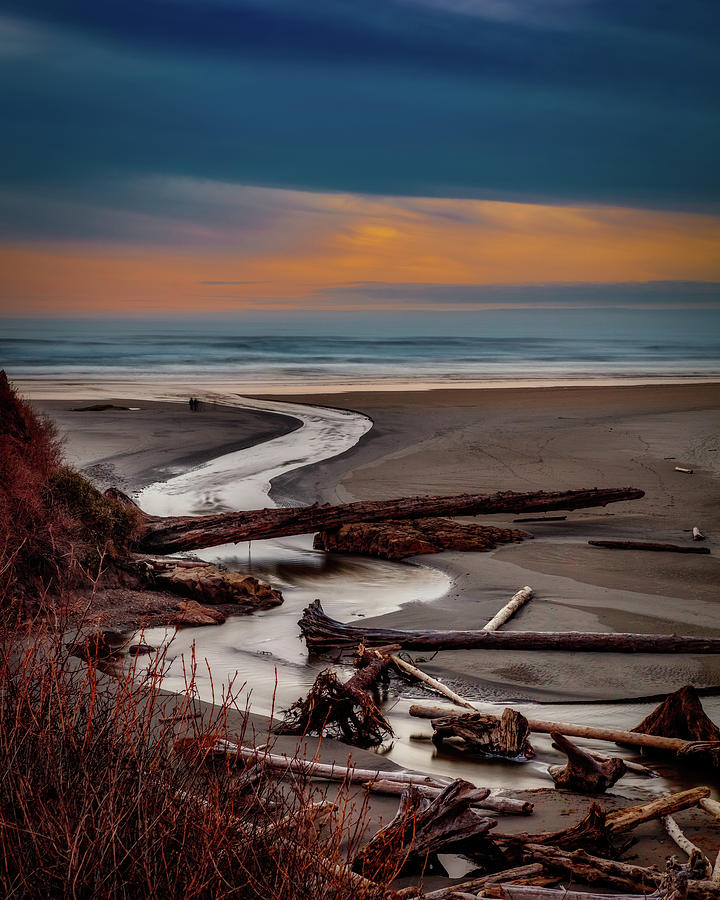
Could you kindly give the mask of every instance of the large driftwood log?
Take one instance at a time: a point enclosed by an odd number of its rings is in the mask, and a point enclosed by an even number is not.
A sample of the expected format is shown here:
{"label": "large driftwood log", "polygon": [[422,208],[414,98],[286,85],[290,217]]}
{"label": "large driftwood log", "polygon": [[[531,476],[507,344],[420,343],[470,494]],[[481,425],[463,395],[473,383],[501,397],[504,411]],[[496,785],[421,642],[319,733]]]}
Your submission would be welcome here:
{"label": "large driftwood log", "polygon": [[495,756],[517,759],[529,759],[536,755],[528,739],[529,731],[527,720],[517,711],[507,708],[500,717],[493,715],[478,713],[445,716],[432,721],[433,731],[433,743],[439,748],[470,755]]}
{"label": "large driftwood log", "polygon": [[387,679],[387,670],[392,664],[392,647],[375,650],[367,650],[361,646],[356,659],[357,672],[344,685],[331,670],[325,670],[318,675],[312,688],[305,698],[301,698],[287,710],[283,721],[276,729],[280,734],[314,735],[337,737],[350,744],[363,747],[377,746],[393,734],[391,727],[380,711],[376,697],[378,681]]}
{"label": "large driftwood log", "polygon": [[[600,740],[663,751],[678,754],[679,759],[706,759],[710,755],[720,753],[720,741],[690,741],[679,738],[606,728],[568,723],[529,719],[528,723],[531,733],[557,733],[568,736]],[[433,719],[448,715],[448,711],[442,708],[419,705],[412,705],[409,710],[410,715],[415,717]]]}
{"label": "large driftwood log", "polygon": [[445,788],[440,795],[432,799],[427,798],[414,786],[409,786],[403,794],[396,817],[378,832],[358,854],[353,863],[353,869],[364,876],[383,883],[404,870],[443,871],[437,860],[437,854],[486,833],[497,824],[495,820],[481,817],[470,809],[470,803],[476,789],[468,782],[458,779]]}
{"label": "large driftwood log", "polygon": [[[645,895],[651,894],[662,882],[665,875],[655,867],[643,867],[623,862],[593,856],[581,849],[573,852],[564,851],[557,847],[534,844],[528,844],[524,849],[524,859],[540,862],[545,870],[564,873],[570,881],[589,885],[604,884],[616,889],[633,891]],[[688,894],[689,900],[718,900],[720,896],[720,886],[703,878],[691,867]]]}
{"label": "large driftwood log", "polygon": [[657,552],[667,552],[699,554],[709,554],[711,549],[704,547],[684,546],[666,543],[648,542],[625,540],[589,540],[587,544],[597,547],[607,549],[630,550],[635,550]]}
{"label": "large driftwood log", "polygon": [[556,787],[587,794],[596,794],[603,793],[625,774],[627,769],[622,759],[612,758],[601,761],[577,746],[561,734],[552,733],[553,744],[569,758],[566,766],[550,766],[548,770],[555,783]]}
{"label": "large driftwood log", "polygon": [[720,653],[720,638],[711,638],[657,634],[558,632],[483,631],[406,631],[348,625],[332,619],[326,615],[319,600],[315,600],[304,611],[299,626],[309,648],[318,652],[356,646],[361,643],[367,646],[398,645],[404,649],[427,650],[460,649],[534,650],[543,651],[564,650],[606,652],[681,653],[703,654]]}
{"label": "large driftwood log", "polygon": [[115,489],[110,489],[107,494],[125,505],[133,507],[137,511],[138,525],[135,540],[136,547],[147,552],[164,554],[231,543],[290,535],[311,533],[352,523],[431,517],[565,510],[604,506],[609,503],[638,499],[644,496],[644,491],[635,488],[603,489],[594,488],[559,492],[500,492],[492,494],[465,494],[443,497],[425,497],[405,498],[383,501],[362,501],[334,506],[317,504],[306,507],[278,508],[215,514],[202,516],[161,517],[144,514],[128,496]]}

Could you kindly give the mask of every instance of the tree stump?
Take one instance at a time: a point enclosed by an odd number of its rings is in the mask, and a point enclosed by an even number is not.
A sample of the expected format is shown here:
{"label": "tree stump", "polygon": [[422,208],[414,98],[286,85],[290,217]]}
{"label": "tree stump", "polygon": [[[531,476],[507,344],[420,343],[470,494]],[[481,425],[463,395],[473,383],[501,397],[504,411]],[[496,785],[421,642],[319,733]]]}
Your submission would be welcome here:
{"label": "tree stump", "polygon": [[379,681],[387,679],[387,670],[392,663],[389,653],[398,648],[392,647],[369,650],[361,646],[358,651],[355,664],[358,671],[344,685],[330,669],[320,672],[307,696],[299,699],[287,710],[284,720],[276,729],[278,733],[328,736],[338,738],[354,746],[365,747],[377,746],[393,735],[392,728],[382,714],[377,703],[377,686]]}
{"label": "tree stump", "polygon": [[609,758],[601,761],[580,748],[561,734],[553,733],[551,736],[554,744],[569,758],[565,766],[550,766],[548,770],[557,788],[570,790],[585,794],[596,794],[603,793],[628,771],[621,758]]}
{"label": "tree stump", "polygon": [[[678,755],[690,755],[695,759],[716,766],[720,765],[720,730],[704,711],[697,690],[692,685],[687,685],[668,695],[664,701],[637,726],[631,731],[646,734],[677,738],[693,742],[687,749],[680,751]],[[703,746],[708,741],[712,746]]]}
{"label": "tree stump", "polygon": [[353,869],[367,878],[384,883],[404,871],[445,872],[436,855],[485,834],[497,824],[496,820],[481,816],[471,810],[469,806],[476,792],[474,785],[458,778],[433,799],[426,798],[416,786],[410,785],[401,798],[397,814],[390,823],[375,834],[354,860]]}
{"label": "tree stump", "polygon": [[528,759],[535,756],[535,752],[529,741],[529,726],[524,716],[515,710],[506,708],[500,717],[488,714],[471,713],[458,716],[452,715],[432,720],[432,726],[434,730],[433,743],[439,748],[470,755],[495,756],[514,759]]}

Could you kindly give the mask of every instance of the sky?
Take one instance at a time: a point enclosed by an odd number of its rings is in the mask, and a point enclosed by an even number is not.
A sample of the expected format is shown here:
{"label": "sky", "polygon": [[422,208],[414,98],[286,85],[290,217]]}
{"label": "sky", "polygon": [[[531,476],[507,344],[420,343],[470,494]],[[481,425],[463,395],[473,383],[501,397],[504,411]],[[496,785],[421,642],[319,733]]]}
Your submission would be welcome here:
{"label": "sky", "polygon": [[541,305],[720,306],[720,52],[720,4],[711,0],[267,0],[0,0],[0,315],[141,315],[323,310],[460,310]]}

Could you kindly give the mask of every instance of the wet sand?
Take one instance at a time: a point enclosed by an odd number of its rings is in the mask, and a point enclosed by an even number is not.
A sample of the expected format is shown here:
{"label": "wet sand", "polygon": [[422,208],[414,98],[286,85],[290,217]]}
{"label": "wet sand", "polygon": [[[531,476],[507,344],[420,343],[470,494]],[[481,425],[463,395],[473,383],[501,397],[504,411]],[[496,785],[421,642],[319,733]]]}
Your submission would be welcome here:
{"label": "wet sand", "polygon": [[[300,427],[301,422],[288,416],[229,407],[210,402],[201,404],[200,412],[191,412],[187,403],[161,402],[146,400],[92,397],[94,399],[50,400],[36,399],[31,402],[35,409],[48,416],[56,423],[65,443],[64,449],[67,459],[102,488],[113,486],[129,491],[135,491],[219,456],[287,434]],[[127,408],[95,410],[87,408],[98,404]]]}
{"label": "wet sand", "polygon": [[[632,485],[646,491],[644,500],[571,513],[564,522],[523,525],[536,539],[489,553],[447,553],[422,559],[453,576],[452,591],[432,604],[411,604],[381,617],[364,619],[364,624],[403,628],[481,628],[519,587],[530,583],[538,595],[505,628],[524,630],[650,631],[720,635],[720,564],[718,557],[601,550],[587,546],[587,539],[602,537],[690,543],[690,529],[697,524],[707,536],[706,546],[716,552],[720,516],[720,385],[673,385],[434,391],[418,393],[368,392],[294,397],[297,402],[336,405],[361,411],[374,419],[374,429],[350,452],[306,471],[291,473],[272,483],[275,496],[290,493],[308,500],[345,501],[407,495]],[[598,700],[654,696],[688,682],[704,688],[720,685],[720,661],[714,658],[531,653],[518,662],[517,654],[444,653],[425,668],[481,695],[507,699]],[[676,464],[694,469],[693,476],[675,472]],[[487,521],[511,521],[513,516],[495,516]]]}

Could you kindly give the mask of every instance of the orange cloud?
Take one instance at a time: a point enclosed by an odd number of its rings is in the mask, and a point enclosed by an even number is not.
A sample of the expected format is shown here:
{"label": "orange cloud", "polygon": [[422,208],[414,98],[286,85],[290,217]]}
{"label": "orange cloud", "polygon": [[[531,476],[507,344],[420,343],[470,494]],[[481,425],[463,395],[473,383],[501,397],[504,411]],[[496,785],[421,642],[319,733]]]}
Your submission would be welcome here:
{"label": "orange cloud", "polygon": [[[332,287],[354,282],[453,284],[518,284],[538,282],[614,282],[664,280],[720,281],[720,218],[706,215],[605,207],[570,207],[456,199],[367,198],[362,196],[271,191],[274,213],[282,224],[282,204],[286,199],[292,227],[267,228],[245,240],[240,233],[230,245],[207,229],[204,243],[172,247],[87,242],[11,245],[0,249],[0,311],[6,314],[133,314],[292,307],[299,308],[332,304]],[[263,197],[263,189],[253,189],[255,197]]]}

